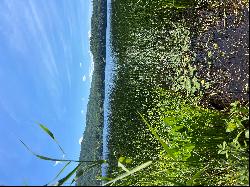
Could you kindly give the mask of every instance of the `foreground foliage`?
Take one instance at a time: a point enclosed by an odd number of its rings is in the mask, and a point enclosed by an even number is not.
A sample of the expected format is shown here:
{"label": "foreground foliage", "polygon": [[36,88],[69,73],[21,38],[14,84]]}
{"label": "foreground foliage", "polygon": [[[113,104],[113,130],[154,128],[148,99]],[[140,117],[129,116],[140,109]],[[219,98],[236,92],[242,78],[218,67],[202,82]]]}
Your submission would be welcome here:
{"label": "foreground foliage", "polygon": [[[126,144],[130,140],[125,140],[124,145],[117,145],[117,142],[113,142],[113,146],[123,150],[126,156],[132,158],[134,164],[142,163],[149,159],[154,161],[150,167],[137,174],[115,184],[117,185],[181,185],[179,184],[194,185],[244,185],[248,184],[249,170],[248,142],[249,144],[248,130],[242,125],[248,121],[248,113],[249,109],[245,107],[240,107],[239,103],[233,103],[229,114],[210,109],[205,109],[182,97],[172,93],[167,92],[161,89],[157,89],[159,99],[156,107],[151,109],[141,121],[144,121],[144,130],[140,131],[141,141],[131,143],[137,144],[136,149]],[[128,170],[133,164],[126,164]],[[119,174],[122,170],[121,166],[119,170],[115,169]],[[162,146],[162,141],[166,143],[166,147]],[[195,174],[199,172],[199,177]],[[154,144],[151,148],[150,144]]]}
{"label": "foreground foliage", "polygon": [[[203,51],[201,52],[195,47],[197,38],[205,34],[203,27],[197,22],[198,12],[218,7],[227,10],[226,2],[204,1],[198,1],[194,4],[186,3],[189,1],[178,1],[178,6],[174,6],[173,2],[163,1],[137,1],[131,0],[127,1],[115,0],[112,4],[112,14],[111,19],[113,55],[115,56],[114,83],[110,96],[109,133],[109,178],[115,178],[135,167],[148,161],[154,162],[142,171],[116,181],[115,185],[227,185],[244,185],[249,184],[248,177],[249,162],[248,155],[249,144],[248,129],[249,120],[248,116],[249,110],[248,105],[236,100],[222,105],[219,100],[207,106],[203,100],[209,100],[205,97],[208,92],[210,97],[220,94],[211,89],[219,82],[211,77],[207,77],[213,70],[210,60],[218,50],[217,43],[211,51],[205,44],[201,46]],[[132,158],[132,163],[117,162],[118,158]],[[235,4],[234,8],[238,10],[237,2],[230,0],[229,4]],[[206,70],[202,75],[199,69],[201,65]],[[200,55],[204,56],[205,61],[200,62]],[[144,116],[143,120],[138,112]],[[217,63],[215,58],[212,63]]]}

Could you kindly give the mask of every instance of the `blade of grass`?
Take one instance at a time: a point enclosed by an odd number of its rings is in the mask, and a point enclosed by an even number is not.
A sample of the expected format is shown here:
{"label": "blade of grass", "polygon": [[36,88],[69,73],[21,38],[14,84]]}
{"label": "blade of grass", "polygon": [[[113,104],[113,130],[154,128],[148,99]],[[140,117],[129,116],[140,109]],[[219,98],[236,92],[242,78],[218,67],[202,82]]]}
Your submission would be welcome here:
{"label": "blade of grass", "polygon": [[152,161],[149,161],[141,165],[136,167],[128,172],[125,173],[106,183],[105,182],[104,186],[115,182],[128,176],[145,168],[152,164]]}
{"label": "blade of grass", "polygon": [[70,161],[65,164],[65,165],[53,179],[47,184],[44,186],[47,186],[58,178],[59,176],[64,170],[71,162],[72,161]]}
{"label": "blade of grass", "polygon": [[90,162],[94,163],[92,162],[99,163],[103,163],[107,162],[105,160],[91,161],[80,161],[76,160],[64,159],[60,159],[52,158],[41,155],[39,155],[32,151],[23,141],[19,139],[20,142],[25,146],[28,151],[32,153],[32,154],[38,158],[44,160],[55,161],[70,162],[68,161],[75,162]]}
{"label": "blade of grass", "polygon": [[56,184],[56,186],[60,186],[64,184],[78,169],[81,165],[83,163],[78,164],[70,173],[69,173],[63,178],[59,180]]}
{"label": "blade of grass", "polygon": [[199,178],[199,177],[205,170],[209,165],[206,166],[195,174],[191,179],[186,182],[186,185],[191,186],[193,183],[195,179]]}
{"label": "blade of grass", "polygon": [[58,146],[60,150],[61,150],[64,155],[65,155],[65,153],[61,146],[60,147],[59,143],[53,134],[48,128],[41,124],[38,124],[42,130],[50,136],[55,142]]}
{"label": "blade of grass", "polygon": [[124,171],[129,172],[129,170],[120,162],[118,162],[118,167],[121,167]]}
{"label": "blade of grass", "polygon": [[56,180],[59,176],[64,170],[71,162],[70,160],[69,162],[65,164],[65,165],[59,172],[50,182],[43,186],[46,186],[51,185],[49,184]]}
{"label": "blade of grass", "polygon": [[55,138],[53,134],[48,128],[41,124],[38,125],[50,136],[54,141],[55,139]]}
{"label": "blade of grass", "polygon": [[160,138],[156,132],[151,126],[145,119],[142,114],[141,114],[138,112],[145,124],[147,125],[151,132],[161,144],[166,152],[168,152],[171,157],[175,160],[177,160],[174,154],[173,153],[173,152],[164,141]]}

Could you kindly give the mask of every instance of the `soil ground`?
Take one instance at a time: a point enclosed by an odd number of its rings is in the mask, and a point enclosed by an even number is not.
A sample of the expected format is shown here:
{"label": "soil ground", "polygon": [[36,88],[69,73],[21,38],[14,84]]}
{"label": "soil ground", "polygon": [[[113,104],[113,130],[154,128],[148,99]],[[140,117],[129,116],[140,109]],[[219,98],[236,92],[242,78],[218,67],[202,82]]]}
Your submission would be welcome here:
{"label": "soil ground", "polygon": [[239,101],[244,104],[248,104],[249,100],[249,21],[249,8],[242,6],[233,7],[233,2],[228,2],[227,6],[202,10],[198,11],[197,23],[202,25],[202,30],[197,37],[193,39],[193,43],[194,49],[197,55],[196,58],[196,64],[198,65],[197,72],[199,76],[212,85],[206,94],[202,102],[206,105],[221,110],[229,106],[229,104],[235,101]]}

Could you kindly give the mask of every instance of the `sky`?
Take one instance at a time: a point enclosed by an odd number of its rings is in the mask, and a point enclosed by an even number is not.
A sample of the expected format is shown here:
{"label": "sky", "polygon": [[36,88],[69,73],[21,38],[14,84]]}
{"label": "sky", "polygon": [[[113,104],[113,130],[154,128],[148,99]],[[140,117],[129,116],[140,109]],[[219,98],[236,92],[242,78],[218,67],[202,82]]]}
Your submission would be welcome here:
{"label": "sky", "polygon": [[[32,155],[21,143],[19,139],[25,142],[35,153],[54,158],[63,158],[63,155],[55,144],[48,135],[41,130],[37,123],[41,123],[47,127],[52,131],[59,143],[63,148],[66,154],[64,158],[78,160],[80,152],[80,143],[85,126],[85,118],[92,73],[93,73],[93,58],[89,50],[90,22],[92,11],[92,7],[91,0],[1,0],[0,3],[0,185],[44,185],[52,179],[63,166],[64,164],[41,160]],[[72,165],[68,170],[75,167]]]}

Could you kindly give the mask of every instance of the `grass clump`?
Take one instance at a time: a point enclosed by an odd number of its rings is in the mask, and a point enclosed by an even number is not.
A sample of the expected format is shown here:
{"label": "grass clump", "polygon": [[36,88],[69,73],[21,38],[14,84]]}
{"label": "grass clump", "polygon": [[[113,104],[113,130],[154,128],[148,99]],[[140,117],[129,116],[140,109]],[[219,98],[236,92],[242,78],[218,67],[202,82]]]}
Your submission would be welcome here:
{"label": "grass clump", "polygon": [[[248,115],[248,109],[240,106],[236,103],[233,104],[229,114],[210,109],[205,109],[197,105],[192,101],[186,99],[179,95],[168,92],[162,89],[155,89],[161,98],[155,108],[153,108],[144,116],[140,114],[141,119],[145,124],[145,134],[149,134],[148,139],[142,140],[145,142],[155,142],[154,148],[150,147],[142,147],[145,150],[139,149],[136,156],[131,159],[137,164],[143,161],[143,154],[152,155],[151,159],[153,162],[150,166],[134,175],[120,181],[116,181],[116,185],[154,185],[152,186],[161,185],[245,185],[249,183],[248,178],[249,174],[248,169],[248,164],[249,160],[248,155],[248,130],[242,125],[235,125],[235,129],[229,132],[228,129],[229,128],[228,119],[238,119],[240,124],[244,123]],[[117,170],[117,175],[122,172],[122,168]]]}

